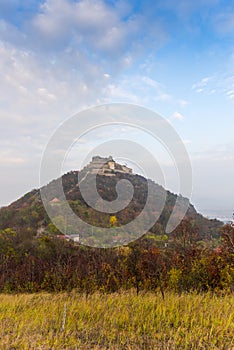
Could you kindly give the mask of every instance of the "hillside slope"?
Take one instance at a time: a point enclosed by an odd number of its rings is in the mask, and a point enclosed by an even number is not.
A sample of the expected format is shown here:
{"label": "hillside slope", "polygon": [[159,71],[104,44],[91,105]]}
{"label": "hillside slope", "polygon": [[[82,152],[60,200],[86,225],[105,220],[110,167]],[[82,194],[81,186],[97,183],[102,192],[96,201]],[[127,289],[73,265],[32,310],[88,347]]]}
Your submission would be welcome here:
{"label": "hillside slope", "polygon": [[[33,236],[44,233],[51,234],[61,234],[58,230],[51,222],[43,206],[39,189],[34,189],[10,205],[0,209],[0,230],[8,228],[12,228],[18,232],[26,232]],[[110,202],[116,199],[117,195],[116,190],[116,186],[119,180],[126,180],[130,181],[134,189],[134,195],[128,206],[124,209],[115,214],[117,220],[115,225],[119,227],[130,222],[140,214],[144,207],[146,202],[148,193],[147,180],[142,176],[134,174],[122,172],[113,172],[112,176],[108,176],[96,174],[86,174],[85,187],[88,196],[90,185],[95,179],[98,193],[103,199]],[[82,196],[78,182],[78,171],[72,171],[62,176],[62,181],[65,195],[68,202],[74,213],[86,222],[98,227],[110,227],[110,220],[111,214],[106,214],[92,208],[87,204]],[[166,196],[166,200],[164,208],[158,220],[150,230],[150,234],[159,235],[165,235],[165,228],[172,211],[175,203],[178,197],[152,181],[148,180],[152,187],[155,198],[160,198],[160,196]],[[209,220],[196,212],[192,204],[190,203],[185,217],[192,220],[197,227],[199,232],[198,239],[208,239],[219,236],[218,230],[223,223],[216,220]],[[60,204],[60,198],[57,198],[57,186],[60,179],[57,179],[50,182],[46,187],[47,198],[57,209]],[[71,235],[78,233],[72,231],[72,228],[67,227],[66,232]],[[152,208],[152,213],[156,215],[158,208]],[[62,214],[58,216],[58,220],[62,220]],[[181,195],[180,198],[181,202],[185,200]],[[92,198],[92,192],[89,197]],[[91,203],[94,205],[98,203]]]}

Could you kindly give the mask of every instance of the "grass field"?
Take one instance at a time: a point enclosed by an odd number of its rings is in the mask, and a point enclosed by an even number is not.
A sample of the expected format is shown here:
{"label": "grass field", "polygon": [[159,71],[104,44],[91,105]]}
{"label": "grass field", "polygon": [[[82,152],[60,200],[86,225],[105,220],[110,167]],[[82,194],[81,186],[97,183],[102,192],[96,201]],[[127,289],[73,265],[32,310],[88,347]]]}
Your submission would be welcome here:
{"label": "grass field", "polygon": [[208,349],[229,350],[234,349],[234,296],[226,295],[227,296],[184,294],[179,296],[171,293],[165,295],[164,301],[159,294],[148,293],[137,296],[132,292],[106,295],[98,294],[91,295],[87,298],[74,292],[70,294],[38,294],[0,295],[0,349],[12,350],[19,349],[80,349],[84,350],[93,349],[109,349],[113,350],[122,349],[157,349],[184,349]]}

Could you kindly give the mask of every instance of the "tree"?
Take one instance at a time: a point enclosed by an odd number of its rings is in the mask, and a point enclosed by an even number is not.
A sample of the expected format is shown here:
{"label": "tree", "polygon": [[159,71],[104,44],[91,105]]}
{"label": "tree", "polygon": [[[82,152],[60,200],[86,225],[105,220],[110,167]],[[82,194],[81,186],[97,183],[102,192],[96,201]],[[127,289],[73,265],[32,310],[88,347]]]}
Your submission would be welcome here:
{"label": "tree", "polygon": [[178,255],[187,263],[190,261],[197,247],[197,243],[196,243],[198,236],[198,229],[193,220],[189,219],[184,219],[180,224],[174,231],[172,235],[173,241],[173,245],[172,243],[173,248]]}
{"label": "tree", "polygon": [[110,216],[109,222],[111,226],[111,227],[115,227],[117,223],[117,217],[115,215],[111,215],[113,216]]}
{"label": "tree", "polygon": [[229,254],[234,254],[234,228],[232,225],[228,224],[224,226],[223,226],[221,230],[222,242],[222,247],[225,252]]}

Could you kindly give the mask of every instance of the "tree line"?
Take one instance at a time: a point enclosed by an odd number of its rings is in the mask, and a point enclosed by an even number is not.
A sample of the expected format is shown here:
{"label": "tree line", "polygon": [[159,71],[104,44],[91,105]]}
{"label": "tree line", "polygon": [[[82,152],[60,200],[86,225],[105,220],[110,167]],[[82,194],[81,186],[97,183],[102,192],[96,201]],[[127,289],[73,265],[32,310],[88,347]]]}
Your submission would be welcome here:
{"label": "tree line", "polygon": [[35,292],[44,291],[55,292],[76,290],[87,295],[96,291],[107,293],[122,291],[134,288],[137,293],[144,291],[160,291],[163,297],[166,290],[172,290],[179,293],[193,291],[201,292],[214,291],[234,292],[234,228],[230,225],[223,226],[220,232],[221,238],[218,246],[203,244],[197,240],[197,228],[191,219],[184,219],[172,234],[167,244],[159,246],[157,239],[151,238],[156,236],[146,236],[126,246],[106,249],[87,247],[68,242],[51,234],[45,234],[40,237],[33,236],[30,230],[15,230],[8,228],[0,231],[0,292],[8,293],[15,292]]}

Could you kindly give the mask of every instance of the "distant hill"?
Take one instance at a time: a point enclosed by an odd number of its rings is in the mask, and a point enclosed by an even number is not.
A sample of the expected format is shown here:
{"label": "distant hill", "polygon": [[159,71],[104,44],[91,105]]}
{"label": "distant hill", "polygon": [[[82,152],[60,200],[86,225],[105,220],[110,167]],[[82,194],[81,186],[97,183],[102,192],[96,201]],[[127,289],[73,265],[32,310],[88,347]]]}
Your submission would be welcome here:
{"label": "distant hill", "polygon": [[[87,204],[81,194],[80,187],[82,180],[88,196],[90,185],[93,181],[96,181],[97,190],[100,196],[105,200],[110,202],[116,199],[117,195],[116,190],[116,186],[119,180],[126,180],[130,181],[134,189],[134,194],[132,200],[126,208],[114,214],[117,220],[117,226],[123,225],[131,221],[139,215],[144,207],[147,199],[148,189],[147,180],[142,176],[133,173],[131,169],[126,166],[116,163],[111,157],[107,158],[94,157],[89,165],[80,171],[70,171],[62,176],[62,180],[65,195],[68,202],[74,213],[86,222],[99,227],[110,227],[110,220],[111,214],[103,213],[92,208]],[[56,227],[52,224],[44,208],[41,198],[40,189],[34,189],[19,199],[8,206],[0,209],[0,230],[8,228],[12,228],[18,232],[25,232],[33,236],[45,234],[60,234]],[[158,197],[165,195],[166,199],[165,205],[159,219],[150,230],[149,235],[161,236],[165,235],[165,229],[177,198],[182,202],[187,199],[170,192],[152,181],[148,179],[153,189],[153,196]],[[208,239],[219,236],[218,230],[222,224],[220,221],[207,219],[197,212],[192,204],[189,204],[186,217],[192,220],[198,228],[199,235],[198,239]],[[57,187],[58,183],[61,179],[55,179],[45,186],[48,199],[52,206],[59,206],[61,201],[57,194]],[[67,227],[67,234],[71,235],[78,233]],[[156,207],[151,211],[157,213]],[[90,198],[92,201],[92,193],[90,193]]]}

